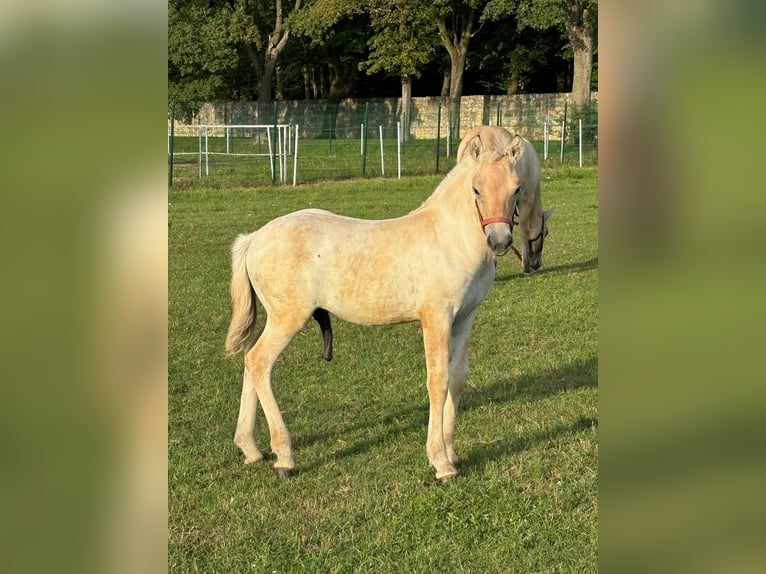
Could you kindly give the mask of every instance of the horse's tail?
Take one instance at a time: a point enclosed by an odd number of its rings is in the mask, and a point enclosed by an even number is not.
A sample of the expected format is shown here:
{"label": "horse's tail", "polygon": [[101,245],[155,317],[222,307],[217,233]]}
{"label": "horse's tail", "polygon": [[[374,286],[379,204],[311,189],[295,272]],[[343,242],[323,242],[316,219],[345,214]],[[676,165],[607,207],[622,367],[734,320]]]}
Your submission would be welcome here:
{"label": "horse's tail", "polygon": [[256,319],[256,312],[255,293],[249,278],[246,264],[247,254],[251,241],[251,235],[242,234],[232,244],[232,275],[230,285],[230,291],[232,302],[232,316],[225,343],[226,355],[232,355],[249,346],[254,336],[253,332]]}

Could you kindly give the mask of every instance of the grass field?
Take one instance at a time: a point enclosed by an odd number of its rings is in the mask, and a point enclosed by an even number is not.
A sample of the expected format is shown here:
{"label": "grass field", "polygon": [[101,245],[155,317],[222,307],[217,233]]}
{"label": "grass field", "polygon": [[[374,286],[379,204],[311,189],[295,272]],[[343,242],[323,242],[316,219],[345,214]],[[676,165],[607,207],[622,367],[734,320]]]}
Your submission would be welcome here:
{"label": "grass field", "polygon": [[[598,222],[596,168],[545,170],[543,206],[556,208],[546,246],[544,270],[525,278],[512,254],[500,261],[497,281],[480,308],[471,340],[471,373],[458,420],[456,440],[462,474],[448,485],[437,485],[424,453],[428,408],[422,340],[418,324],[366,328],[334,319],[335,357],[331,364],[322,361],[319,329],[311,321],[280,358],[274,372],[274,391],[292,435],[297,474],[291,481],[278,481],[269,461],[245,467],[232,440],[238,412],[242,365],[241,356],[225,358],[222,346],[229,320],[229,246],[238,233],[251,231],[276,216],[310,205],[368,219],[399,216],[418,206],[442,179],[437,176],[358,180],[287,187],[206,186],[206,179],[169,191],[169,572],[266,572],[468,572],[472,573],[597,572],[597,467],[598,457],[597,350]],[[265,454],[270,451],[265,419],[258,413],[257,441]]]}

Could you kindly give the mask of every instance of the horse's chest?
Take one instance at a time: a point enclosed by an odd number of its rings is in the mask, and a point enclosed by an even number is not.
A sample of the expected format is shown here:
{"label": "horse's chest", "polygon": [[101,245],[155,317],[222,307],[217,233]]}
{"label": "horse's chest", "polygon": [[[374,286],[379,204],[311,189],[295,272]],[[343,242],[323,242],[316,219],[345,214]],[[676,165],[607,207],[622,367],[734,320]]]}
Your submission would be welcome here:
{"label": "horse's chest", "polygon": [[490,263],[482,266],[477,274],[470,280],[464,293],[460,307],[460,311],[464,312],[472,310],[480,304],[486,296],[491,286],[494,279],[494,265]]}

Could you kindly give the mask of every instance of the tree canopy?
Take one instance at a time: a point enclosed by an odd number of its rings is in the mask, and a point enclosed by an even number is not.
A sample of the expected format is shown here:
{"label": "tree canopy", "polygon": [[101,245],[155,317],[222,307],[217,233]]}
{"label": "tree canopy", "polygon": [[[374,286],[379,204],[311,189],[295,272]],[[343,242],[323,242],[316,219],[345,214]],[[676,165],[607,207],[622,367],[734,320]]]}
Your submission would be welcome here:
{"label": "tree canopy", "polygon": [[182,115],[193,114],[201,103],[220,100],[325,99],[336,101],[348,97],[424,96],[450,95],[450,101],[464,93],[572,92],[576,102],[586,103],[597,75],[593,69],[597,29],[597,0],[168,0],[168,93]]}

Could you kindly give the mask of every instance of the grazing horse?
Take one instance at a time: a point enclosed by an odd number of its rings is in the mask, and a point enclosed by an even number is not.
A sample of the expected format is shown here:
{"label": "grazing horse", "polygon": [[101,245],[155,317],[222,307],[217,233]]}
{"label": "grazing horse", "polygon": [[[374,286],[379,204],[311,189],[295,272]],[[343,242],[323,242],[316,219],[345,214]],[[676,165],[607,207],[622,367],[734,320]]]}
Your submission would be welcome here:
{"label": "grazing horse", "polygon": [[[254,441],[255,414],[260,400],[268,425],[272,450],[276,455],[275,469],[280,478],[290,477],[295,467],[290,437],[272,391],[271,372],[276,359],[312,315],[318,321],[325,337],[325,357],[331,356],[331,332],[329,312],[353,323],[374,325],[419,321],[422,325],[430,409],[425,452],[438,480],[445,481],[456,475],[458,459],[453,440],[456,413],[468,374],[468,342],[477,309],[494,282],[493,257],[507,253],[512,241],[512,216],[515,210],[520,178],[514,167],[528,152],[523,140],[502,128],[486,128],[479,133],[469,132],[459,146],[457,164],[422,205],[403,217],[385,220],[360,220],[317,209],[302,210],[276,218],[253,233],[239,236],[232,245],[232,276],[230,285],[233,313],[225,344],[228,355],[244,350],[244,373],[239,415],[234,440],[249,464],[264,458]],[[268,314],[261,335],[256,335],[256,297]]]}
{"label": "grazing horse", "polygon": [[[553,213],[553,209],[543,210],[541,199],[541,171],[540,160],[531,143],[523,137],[524,152],[515,166],[519,179],[519,189],[516,207],[519,218],[518,225],[521,243],[521,250],[520,257],[524,273],[528,275],[538,270],[542,265],[543,261],[542,257],[544,241],[548,234],[548,220]],[[486,127],[480,127],[475,129],[480,133]]]}

